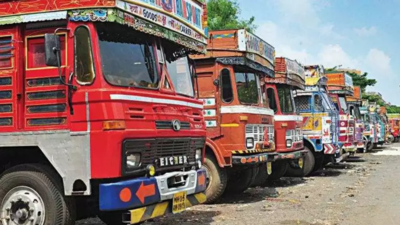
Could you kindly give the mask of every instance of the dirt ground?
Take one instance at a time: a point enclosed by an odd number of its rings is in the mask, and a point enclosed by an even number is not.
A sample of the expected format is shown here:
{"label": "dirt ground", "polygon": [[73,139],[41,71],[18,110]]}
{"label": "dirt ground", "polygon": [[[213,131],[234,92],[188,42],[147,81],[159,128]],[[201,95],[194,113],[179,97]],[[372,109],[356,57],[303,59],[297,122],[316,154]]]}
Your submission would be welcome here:
{"label": "dirt ground", "polygon": [[[221,224],[240,224],[263,225],[267,224],[288,225],[334,225],[338,224],[343,225],[375,224],[394,225],[400,224],[400,204],[397,192],[400,188],[399,164],[400,160],[400,144],[394,144],[367,154],[358,154],[347,161],[338,165],[333,165],[306,178],[285,178],[278,182],[272,183],[264,188],[253,188],[238,196],[226,196],[217,204],[196,206],[181,214],[169,216],[145,223],[145,225],[210,224],[214,225]],[[100,221],[95,218],[76,222],[76,225],[103,225]]]}

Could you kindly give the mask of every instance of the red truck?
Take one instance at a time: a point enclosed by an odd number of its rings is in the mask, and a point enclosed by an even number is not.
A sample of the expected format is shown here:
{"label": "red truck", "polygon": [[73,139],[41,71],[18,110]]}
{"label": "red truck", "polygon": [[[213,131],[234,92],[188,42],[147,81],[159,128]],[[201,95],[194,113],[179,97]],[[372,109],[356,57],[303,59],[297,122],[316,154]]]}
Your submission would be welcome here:
{"label": "red truck", "polygon": [[282,57],[277,57],[275,63],[275,77],[265,77],[264,93],[268,102],[269,107],[274,110],[275,114],[274,116],[275,138],[276,150],[277,154],[272,165],[272,173],[268,179],[273,180],[279,179],[286,174],[289,176],[303,176],[303,157],[313,153],[308,149],[304,150],[302,129],[301,129],[303,120],[301,116],[296,113],[293,95],[293,90],[304,90],[305,86],[305,72],[303,67],[298,62]]}
{"label": "red truck", "polygon": [[[156,2],[108,0],[68,1],[25,0],[25,1],[0,1],[0,187],[0,218],[2,224],[29,224],[70,225],[75,224],[75,218],[97,214],[107,224],[132,224],[169,213],[178,213],[191,206],[205,201],[206,173],[202,167],[206,134],[202,102],[196,99],[193,83],[195,79],[192,61],[187,58],[189,52],[206,53],[205,5],[195,0],[180,0],[178,6],[169,1]],[[187,10],[182,11],[182,4],[187,5]]]}
{"label": "red truck", "polygon": [[224,192],[235,193],[242,193],[257,180],[266,180],[268,173],[271,173],[271,163],[275,157],[273,110],[265,106],[264,95],[261,94],[261,80],[266,76],[272,77],[274,73],[274,48],[263,40],[243,29],[234,30],[210,31],[207,55],[196,55],[190,56],[196,61],[196,73],[198,77],[198,92],[204,103],[204,116],[206,121],[207,131],[205,167],[208,173],[206,194],[208,203],[215,202]]}

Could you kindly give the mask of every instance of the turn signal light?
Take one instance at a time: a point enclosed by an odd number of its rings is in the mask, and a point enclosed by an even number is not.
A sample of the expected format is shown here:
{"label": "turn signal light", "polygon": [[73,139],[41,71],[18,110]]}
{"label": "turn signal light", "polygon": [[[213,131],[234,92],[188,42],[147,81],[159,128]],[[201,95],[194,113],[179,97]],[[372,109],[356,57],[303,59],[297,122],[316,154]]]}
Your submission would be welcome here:
{"label": "turn signal light", "polygon": [[126,127],[125,122],[123,121],[104,121],[103,124],[103,130],[124,130]]}

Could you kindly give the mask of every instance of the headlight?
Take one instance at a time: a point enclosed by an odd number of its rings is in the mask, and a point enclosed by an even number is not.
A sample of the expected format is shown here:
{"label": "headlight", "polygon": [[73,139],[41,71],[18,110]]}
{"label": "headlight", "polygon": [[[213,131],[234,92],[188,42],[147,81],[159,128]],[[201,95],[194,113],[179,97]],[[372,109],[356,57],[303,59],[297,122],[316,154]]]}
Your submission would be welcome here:
{"label": "headlight", "polygon": [[195,159],[198,160],[202,160],[202,151],[204,150],[200,149],[197,149],[195,155]]}
{"label": "headlight", "polygon": [[250,149],[254,148],[254,139],[249,137],[250,138],[246,138],[246,148]]}
{"label": "headlight", "polygon": [[140,166],[141,160],[141,154],[139,153],[127,153],[126,159],[126,163],[127,169],[134,169]]}
{"label": "headlight", "polygon": [[289,139],[285,141],[287,142],[286,143],[287,147],[292,147],[292,141],[293,140]]}

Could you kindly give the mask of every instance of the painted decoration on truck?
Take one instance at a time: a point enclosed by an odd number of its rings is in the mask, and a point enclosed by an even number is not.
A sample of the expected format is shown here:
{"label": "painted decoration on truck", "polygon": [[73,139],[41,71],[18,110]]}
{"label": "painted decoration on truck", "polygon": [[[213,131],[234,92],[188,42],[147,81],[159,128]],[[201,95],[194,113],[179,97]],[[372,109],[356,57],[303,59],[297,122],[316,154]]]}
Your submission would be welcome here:
{"label": "painted decoration on truck", "polygon": [[296,61],[285,58],[286,69],[288,73],[290,73],[295,74],[299,76],[303,79],[305,79],[305,71],[303,67]]}
{"label": "painted decoration on truck", "polygon": [[172,30],[181,34],[199,41],[206,44],[205,32],[202,25],[203,15],[203,9],[191,0],[165,0],[161,1],[149,0],[133,0],[129,3],[123,1],[117,0],[116,3],[117,8],[125,11],[166,28]]}
{"label": "painted decoration on truck", "polygon": [[331,143],[332,142],[331,137],[331,124],[332,122],[330,117],[322,117],[322,142],[323,144],[327,143]]}
{"label": "painted decoration on truck", "polygon": [[250,33],[243,29],[242,29],[238,31],[238,42],[239,50],[251,53],[256,54],[267,60],[273,65],[274,65],[275,61],[275,49],[274,47],[255,35]]}
{"label": "painted decoration on truck", "polygon": [[59,11],[57,12],[51,12],[39,13],[23,15],[0,17],[0,25],[14,24],[17,23],[26,23],[31,22],[46,21],[57,20],[66,19],[67,17],[67,11]]}
{"label": "painted decoration on truck", "polygon": [[69,21],[85,21],[116,22],[133,28],[141,32],[167,39],[181,45],[196,51],[200,53],[206,53],[206,45],[203,43],[196,40],[172,31],[163,27],[122,11],[113,9],[93,9],[89,10],[75,10],[69,11]]}
{"label": "painted decoration on truck", "polygon": [[[305,79],[306,85],[312,86],[317,84],[319,81],[321,84],[322,85],[326,85],[326,81],[328,81],[320,78],[326,78],[324,70],[324,67],[319,65],[314,65],[312,66],[306,66],[304,67],[305,71]],[[322,80],[322,84],[321,82]]]}

